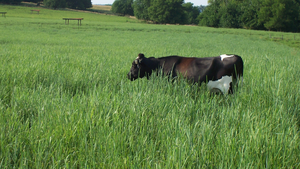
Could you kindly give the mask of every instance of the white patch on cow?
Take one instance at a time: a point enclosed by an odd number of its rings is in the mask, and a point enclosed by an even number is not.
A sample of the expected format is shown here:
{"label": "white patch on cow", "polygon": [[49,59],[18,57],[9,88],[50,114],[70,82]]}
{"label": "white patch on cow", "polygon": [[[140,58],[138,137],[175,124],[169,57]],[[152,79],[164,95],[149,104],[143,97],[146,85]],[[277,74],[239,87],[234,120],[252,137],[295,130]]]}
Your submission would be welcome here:
{"label": "white patch on cow", "polygon": [[233,77],[225,75],[227,76],[223,76],[222,78],[215,81],[210,80],[207,84],[207,86],[210,91],[214,91],[215,89],[219,89],[223,94],[227,94],[229,90],[230,86],[231,81],[232,83],[232,78]]}
{"label": "white patch on cow", "polygon": [[231,55],[223,54],[224,55],[220,55],[221,59],[222,62],[224,58],[233,57],[235,55]]}

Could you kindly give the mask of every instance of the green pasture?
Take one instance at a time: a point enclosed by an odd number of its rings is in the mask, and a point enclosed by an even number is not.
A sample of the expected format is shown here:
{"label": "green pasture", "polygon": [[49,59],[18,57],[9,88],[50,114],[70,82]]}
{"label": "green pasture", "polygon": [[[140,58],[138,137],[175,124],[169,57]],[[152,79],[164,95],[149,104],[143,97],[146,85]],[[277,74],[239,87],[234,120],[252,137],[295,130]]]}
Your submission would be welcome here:
{"label": "green pasture", "polygon": [[[0,5],[0,11],[7,12],[6,17],[0,17],[0,168],[300,168],[300,140],[299,136],[300,118],[300,85],[299,76],[300,54],[297,44],[299,34],[229,29],[219,29],[191,26],[146,24],[141,21],[128,18],[76,11],[41,9],[40,14],[31,14],[30,7]],[[240,55],[244,61],[244,83],[236,94],[222,96],[211,96],[204,86],[191,85],[180,79],[172,83],[163,77],[151,77],[150,80],[140,79],[132,82],[127,79],[126,75],[138,53],[144,53],[146,57],[155,56],[179,55],[190,57],[201,57],[216,56],[227,53]],[[65,25],[63,17],[83,17],[82,26],[78,26],[76,21],[70,21],[70,25]],[[271,39],[269,34],[273,37],[284,35],[284,39]]]}

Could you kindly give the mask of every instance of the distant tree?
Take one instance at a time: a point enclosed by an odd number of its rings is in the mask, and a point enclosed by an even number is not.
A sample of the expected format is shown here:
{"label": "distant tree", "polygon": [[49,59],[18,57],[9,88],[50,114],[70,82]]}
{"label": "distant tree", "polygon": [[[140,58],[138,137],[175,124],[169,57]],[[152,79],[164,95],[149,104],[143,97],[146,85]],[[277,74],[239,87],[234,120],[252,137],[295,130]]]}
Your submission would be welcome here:
{"label": "distant tree", "polygon": [[92,7],[92,5],[91,0],[66,0],[66,7],[73,9],[79,9],[81,10]]}
{"label": "distant tree", "polygon": [[240,18],[242,28],[243,27],[249,29],[264,29],[264,25],[260,22],[259,21],[258,17],[258,13],[260,9],[261,5],[261,0],[245,0],[241,5],[241,13],[242,11]]}
{"label": "distant tree", "polygon": [[134,15],[133,9],[132,5],[133,7],[133,0],[115,0],[112,6],[111,11],[114,13],[118,13],[124,15]]}
{"label": "distant tree", "polygon": [[286,31],[296,31],[299,26],[299,11],[300,13],[299,6],[299,1],[291,0],[264,0],[262,4],[262,6],[259,12],[258,13],[259,22],[264,24],[265,28],[269,30]]}
{"label": "distant tree", "polygon": [[230,28],[240,28],[241,26],[239,18],[240,14],[241,16],[241,11],[240,11],[238,3],[234,1],[229,1],[231,2],[227,2],[226,5],[222,5],[219,11],[219,16],[220,18],[219,23],[219,27]]}
{"label": "distant tree", "polygon": [[220,1],[216,1],[210,2],[209,0],[210,4],[211,5],[208,5],[202,13],[201,12],[197,19],[199,20],[199,24],[200,26],[217,27],[219,26],[220,16],[219,12],[220,10]]}
{"label": "distant tree", "polygon": [[197,18],[200,13],[200,11],[198,7],[193,6],[193,4],[189,2],[187,3],[185,3],[182,5],[184,10],[185,16],[186,17],[184,22],[187,24],[198,24],[198,22]]}
{"label": "distant tree", "polygon": [[56,9],[59,8],[65,8],[66,6],[66,1],[64,0],[44,0],[43,3],[44,5],[50,8]]}
{"label": "distant tree", "polygon": [[198,8],[198,9],[201,14],[204,10],[205,10],[206,6],[201,5],[196,7]]}
{"label": "distant tree", "polygon": [[23,1],[21,0],[0,0],[0,3],[7,4],[19,4]]}
{"label": "distant tree", "polygon": [[22,1],[29,2],[37,3],[43,0],[24,0]]}
{"label": "distant tree", "polygon": [[182,0],[151,0],[151,5],[148,9],[149,18],[156,23],[169,23],[173,24],[180,23],[184,23],[184,12],[183,7],[182,5],[184,1]]}
{"label": "distant tree", "polygon": [[56,9],[59,8],[66,8],[66,7],[74,9],[84,9],[92,7],[92,5],[91,0],[44,0],[43,3],[45,6]]}
{"label": "distant tree", "polygon": [[135,0],[133,4],[134,12],[134,16],[138,18],[139,19],[149,20],[150,18],[148,13],[148,9],[150,6],[150,4],[151,0]]}

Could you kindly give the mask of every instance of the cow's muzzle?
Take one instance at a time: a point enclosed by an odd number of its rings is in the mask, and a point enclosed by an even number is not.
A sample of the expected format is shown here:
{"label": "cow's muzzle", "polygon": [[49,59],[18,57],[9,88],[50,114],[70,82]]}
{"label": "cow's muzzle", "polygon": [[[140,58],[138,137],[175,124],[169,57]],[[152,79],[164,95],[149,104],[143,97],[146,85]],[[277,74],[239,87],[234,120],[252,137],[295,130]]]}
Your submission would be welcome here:
{"label": "cow's muzzle", "polygon": [[134,78],[130,72],[127,74],[128,79],[130,79],[132,81],[136,79],[137,78]]}

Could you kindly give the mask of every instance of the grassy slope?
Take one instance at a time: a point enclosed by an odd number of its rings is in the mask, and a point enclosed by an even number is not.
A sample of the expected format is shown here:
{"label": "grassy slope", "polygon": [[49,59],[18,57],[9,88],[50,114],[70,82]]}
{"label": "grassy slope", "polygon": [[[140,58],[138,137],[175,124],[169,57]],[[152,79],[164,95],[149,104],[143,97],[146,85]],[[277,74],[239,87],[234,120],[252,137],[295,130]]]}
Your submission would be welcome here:
{"label": "grassy slope", "polygon": [[[298,168],[300,163],[299,132],[299,77],[299,51],[284,45],[264,40],[270,33],[242,30],[218,29],[184,26],[171,26],[142,24],[127,18],[86,13],[42,9],[40,15],[32,15],[28,8],[13,6],[0,6],[0,11],[7,11],[7,18],[0,18],[0,51],[0,152],[0,168],[23,167],[36,168],[55,167],[91,167],[134,168],[149,167],[158,168],[183,167],[187,168],[204,167],[228,168],[245,167],[284,167]],[[156,76],[149,80],[143,79],[133,82],[127,81],[126,76],[133,60],[140,52],[156,57],[173,54],[198,57],[213,56],[225,53],[234,53],[242,56],[245,63],[244,85],[236,95],[210,97],[204,86],[200,88],[181,81],[171,84],[165,79]],[[62,17],[83,17],[83,25],[78,28],[76,20],[65,26]]]}

